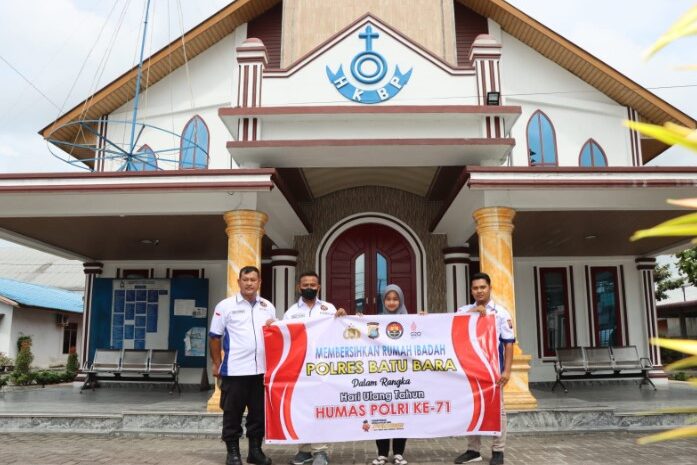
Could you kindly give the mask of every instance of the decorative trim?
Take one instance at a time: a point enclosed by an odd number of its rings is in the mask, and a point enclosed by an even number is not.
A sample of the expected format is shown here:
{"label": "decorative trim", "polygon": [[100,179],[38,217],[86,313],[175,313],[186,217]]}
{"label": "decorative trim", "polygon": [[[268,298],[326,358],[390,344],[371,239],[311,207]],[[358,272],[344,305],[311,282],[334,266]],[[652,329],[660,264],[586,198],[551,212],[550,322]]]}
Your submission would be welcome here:
{"label": "decorative trim", "polygon": [[275,148],[298,147],[350,147],[373,146],[487,146],[507,145],[513,147],[516,139],[510,138],[431,138],[397,139],[387,138],[385,139],[302,139],[280,140],[248,140],[228,141],[226,145],[227,149],[244,148]]}
{"label": "decorative trim", "polygon": [[305,115],[364,114],[372,115],[377,114],[478,114],[488,115],[522,114],[522,107],[515,105],[506,106],[476,105],[397,105],[375,106],[348,106],[328,105],[326,106],[280,106],[247,108],[243,107],[221,107],[218,111],[219,116],[242,117],[284,116]]}
{"label": "decorative trim", "polygon": [[427,309],[427,285],[428,279],[425,248],[418,236],[406,223],[395,217],[383,213],[373,212],[365,212],[349,216],[338,222],[327,231],[320,241],[315,257],[315,262],[321,281],[321,298],[324,298],[327,281],[323,271],[327,268],[326,260],[328,252],[333,242],[345,231],[355,226],[370,223],[377,223],[392,228],[406,239],[414,252],[416,263],[416,294],[417,308]]}

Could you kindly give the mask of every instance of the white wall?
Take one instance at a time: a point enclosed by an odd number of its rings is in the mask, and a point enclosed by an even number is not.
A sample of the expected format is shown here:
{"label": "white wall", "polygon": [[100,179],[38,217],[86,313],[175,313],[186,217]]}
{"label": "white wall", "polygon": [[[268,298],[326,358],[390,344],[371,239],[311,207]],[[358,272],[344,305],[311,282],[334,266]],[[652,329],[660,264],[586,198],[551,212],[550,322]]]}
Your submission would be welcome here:
{"label": "white wall", "polygon": [[[193,59],[188,62],[188,70],[183,66],[175,70],[166,77],[149,88],[141,97],[138,116],[139,121],[180,135],[185,125],[191,117],[198,115],[202,117],[210,131],[209,168],[231,168],[230,156],[226,148],[226,142],[233,138],[218,116],[218,108],[236,105],[237,93],[237,74],[238,68],[235,49],[246,39],[246,24],[239,27],[232,33]],[[108,134],[109,139],[122,143],[130,141],[130,126],[114,122],[132,120],[133,102],[132,100],[109,115]],[[178,147],[181,141],[176,136],[152,129],[145,128],[135,149],[146,143],[155,151]],[[179,160],[179,152],[158,153],[159,157]],[[116,161],[105,164],[105,171],[117,170],[122,162]],[[158,163],[159,167],[165,169],[177,169],[178,163]]]}
{"label": "white wall", "polygon": [[[586,284],[585,266],[623,266],[628,334],[628,345],[636,345],[641,356],[647,356],[647,331],[640,284],[640,275],[634,262],[634,257],[555,257],[551,258],[533,257],[529,258],[515,258],[514,272],[515,280],[517,337],[523,352],[532,356],[530,381],[553,381],[555,377],[552,359],[542,361],[538,356],[537,323],[537,310],[535,296],[535,288],[534,267],[573,267],[573,282],[568,284],[573,287],[573,305],[575,309],[574,322],[577,346],[591,346],[591,336],[589,330],[589,314]],[[620,288],[620,301],[622,298],[622,293]],[[621,287],[621,278],[618,272]]]}
{"label": "white wall", "polygon": [[16,345],[13,341],[11,335],[12,335],[11,331],[13,316],[13,307],[7,303],[0,302],[0,321],[0,351],[10,358],[14,359],[16,355]]}
{"label": "white wall", "polygon": [[[57,312],[47,310],[28,308],[15,308],[11,333],[11,340],[16,354],[16,340],[21,335],[32,336],[32,352],[34,356],[33,367],[46,368],[51,365],[58,365],[67,363],[68,354],[62,354],[64,329],[56,324],[56,318]],[[68,321],[78,323],[78,335],[76,348],[80,346],[81,340],[82,314],[71,314]]]}
{"label": "white wall", "polygon": [[609,166],[632,166],[629,132],[621,123],[627,118],[626,108],[615,102],[599,91],[505,32],[501,32],[502,52],[500,67],[504,104],[522,106],[522,114],[510,132],[517,141],[512,153],[513,166],[528,166],[526,130],[529,119],[536,110],[542,110],[550,119],[556,131],[558,166],[578,166],[580,149],[589,138],[593,138],[605,151]]}

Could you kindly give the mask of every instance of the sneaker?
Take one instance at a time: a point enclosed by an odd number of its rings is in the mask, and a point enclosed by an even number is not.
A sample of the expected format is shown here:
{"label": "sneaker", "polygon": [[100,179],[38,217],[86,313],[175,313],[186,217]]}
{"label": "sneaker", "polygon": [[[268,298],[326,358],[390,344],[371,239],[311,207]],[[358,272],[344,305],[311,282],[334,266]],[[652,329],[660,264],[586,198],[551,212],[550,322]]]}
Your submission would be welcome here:
{"label": "sneaker", "polygon": [[329,460],[327,454],[324,452],[318,452],[313,456],[312,465],[328,465]]}
{"label": "sneaker", "polygon": [[504,463],[504,453],[500,451],[492,451],[492,457],[490,461],[490,465],[503,465]]}
{"label": "sneaker", "polygon": [[404,457],[403,456],[399,454],[395,454],[393,457],[393,463],[396,465],[407,465],[408,463],[408,461],[404,459]]}
{"label": "sneaker", "polygon": [[466,452],[457,457],[454,461],[455,464],[461,464],[482,461],[482,458],[480,453],[476,451],[471,450],[467,450]]}
{"label": "sneaker", "polygon": [[372,465],[385,465],[387,462],[387,457],[383,456],[378,456],[377,458],[372,461]]}
{"label": "sneaker", "polygon": [[309,452],[304,452],[300,451],[288,462],[292,465],[302,465],[310,463],[313,461],[313,455]]}

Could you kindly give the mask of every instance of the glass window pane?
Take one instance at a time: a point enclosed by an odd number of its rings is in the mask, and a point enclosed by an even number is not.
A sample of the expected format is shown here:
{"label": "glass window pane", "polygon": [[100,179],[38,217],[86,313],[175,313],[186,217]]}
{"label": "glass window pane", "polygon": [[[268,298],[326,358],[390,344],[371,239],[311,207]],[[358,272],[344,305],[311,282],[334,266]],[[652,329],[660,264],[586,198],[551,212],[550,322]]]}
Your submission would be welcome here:
{"label": "glass window pane", "polygon": [[569,324],[568,320],[569,314],[567,307],[565,275],[565,270],[541,270],[542,296],[542,305],[543,317],[545,325],[544,352],[545,356],[553,356],[556,352],[556,348],[564,348],[570,346],[568,330]]}
{"label": "glass window pane", "polygon": [[595,294],[595,307],[596,317],[598,324],[597,345],[602,347],[607,346],[621,345],[619,338],[619,322],[617,318],[616,297],[617,285],[614,272],[609,271],[600,271],[593,274],[594,281],[593,283]]}
{"label": "glass window pane", "polygon": [[387,259],[383,255],[378,252],[377,255],[377,297],[378,295],[376,313],[379,314],[384,313],[382,298],[382,294],[384,290],[388,283],[388,266]]}
{"label": "glass window pane", "polygon": [[585,167],[589,167],[593,166],[593,161],[591,153],[591,147],[589,143],[587,143],[582,147],[580,166]]}
{"label": "glass window pane", "polygon": [[536,113],[531,119],[528,126],[528,155],[530,160],[530,164],[534,165],[542,163],[542,146],[541,146],[539,121],[540,117],[539,113]]}
{"label": "glass window pane", "polygon": [[354,260],[354,306],[355,312],[365,313],[366,304],[365,285],[365,255],[362,254]]}
{"label": "glass window pane", "polygon": [[544,115],[540,115],[540,122],[542,134],[543,154],[543,162],[546,164],[556,164],[557,162],[556,148],[553,129],[551,123]]}
{"label": "glass window pane", "polygon": [[187,123],[182,134],[181,151],[181,164],[182,168],[206,168],[208,157],[207,155],[209,135],[206,125],[200,117],[196,116]]}
{"label": "glass window pane", "polygon": [[598,144],[594,143],[592,144],[593,158],[593,165],[597,167],[603,167],[607,165],[606,162],[605,157],[602,150]]}

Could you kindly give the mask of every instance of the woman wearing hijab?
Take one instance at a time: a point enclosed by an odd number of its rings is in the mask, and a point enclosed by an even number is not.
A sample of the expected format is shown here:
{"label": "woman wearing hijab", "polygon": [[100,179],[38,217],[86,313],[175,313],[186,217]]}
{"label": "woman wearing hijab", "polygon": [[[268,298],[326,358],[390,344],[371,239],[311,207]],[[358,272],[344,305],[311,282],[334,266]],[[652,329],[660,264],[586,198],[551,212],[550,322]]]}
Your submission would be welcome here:
{"label": "woman wearing hijab", "polygon": [[[405,465],[408,463],[403,456],[406,444],[406,438],[396,438],[392,439],[384,439],[376,440],[376,444],[378,449],[378,457],[372,461],[372,465],[384,465],[387,463],[390,447],[390,441],[392,441],[393,461],[394,465]],[[404,297],[403,292],[399,286],[391,284],[386,286],[383,292],[382,299],[384,314],[391,315],[404,314],[408,313],[404,303]]]}

